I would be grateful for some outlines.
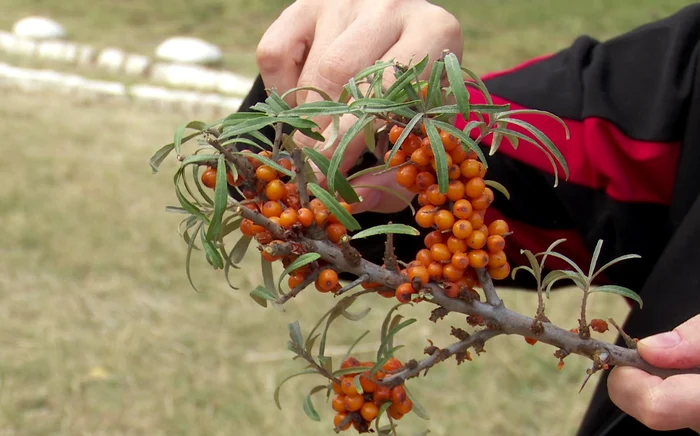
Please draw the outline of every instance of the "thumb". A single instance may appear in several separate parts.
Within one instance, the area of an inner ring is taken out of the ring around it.
[[[638,342],[638,350],[642,358],[650,364],[662,368],[676,368],[680,369],[700,366],[700,315],[697,315],[671,331],[651,336],[643,339]]]

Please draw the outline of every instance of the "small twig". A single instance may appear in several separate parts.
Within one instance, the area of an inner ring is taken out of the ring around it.
[[[253,165],[244,157],[232,154],[231,151],[221,145],[218,139],[220,134],[216,128],[210,128],[207,132],[206,139],[208,143],[223,155],[227,161],[235,166],[237,170],[243,178],[243,184],[253,189],[255,185],[255,171]]]
[[[276,303],[282,305],[299,295],[298,294],[302,291],[315,282],[318,277],[320,273],[320,269],[316,269],[313,273],[309,274],[306,278],[302,283],[298,285],[288,293],[283,295],[276,300]]]
[[[387,377],[382,380],[382,384],[391,386],[400,384],[409,379],[418,376],[421,372],[430,368],[436,364],[447,359],[453,355],[464,352],[470,347],[481,348],[486,341],[496,336],[503,334],[501,330],[483,329],[471,335],[466,339],[452,344],[446,348],[436,350],[428,357],[419,362],[413,367]]]
[[[307,188],[307,184],[304,173],[304,162],[301,149],[295,148],[291,154],[293,161],[297,184],[299,191],[300,199],[302,207],[307,208],[309,207],[310,200]]]
[[[614,327],[618,332],[624,341],[628,348],[633,349],[637,349],[637,341],[626,333],[617,323],[611,316],[608,320]]]
[[[586,320],[586,316],[587,300],[589,293],[589,286],[586,286],[583,290],[583,294],[581,306],[581,316],[579,322],[579,336],[585,339],[590,338],[590,328]]]
[[[363,275],[359,277],[355,280],[342,288],[336,292],[336,295],[339,296],[348,291],[360,285],[365,282],[369,279],[369,275],[367,274],[363,274]]]
[[[394,251],[393,238],[393,234],[388,232],[387,237],[385,244],[384,263],[386,266],[386,268],[392,271],[396,271],[398,268],[397,258]],[[391,222],[388,223],[391,224]]]
[[[298,355],[307,361],[312,366],[321,374],[333,382],[340,384],[340,380],[338,378],[334,377],[332,373],[327,371],[327,370],[317,363],[313,357],[303,349],[299,350],[294,346]]]
[[[275,135],[272,149],[271,158],[273,161],[277,161],[278,156],[280,151],[281,144],[283,131],[283,123],[279,122],[275,124]]]
[[[503,302],[498,295],[492,280],[486,269],[482,268],[477,268],[476,271],[483,290],[486,298],[487,303],[496,308],[503,306]]]

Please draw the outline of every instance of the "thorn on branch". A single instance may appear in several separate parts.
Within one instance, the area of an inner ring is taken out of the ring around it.
[[[322,269],[318,268],[308,275],[304,281],[293,289],[288,293],[280,297],[275,303],[282,305],[298,295],[302,291],[315,282],[319,275]]]
[[[369,279],[369,274],[363,274],[363,275],[359,277],[355,280],[342,288],[336,292],[336,296],[339,296],[348,291],[360,285],[365,282]]]
[[[618,331],[620,335],[623,339],[627,347],[631,349],[637,349],[637,339],[633,338],[626,333],[617,323],[611,316],[608,320],[614,327]]]
[[[498,295],[492,280],[486,269],[482,268],[477,268],[476,271],[483,290],[486,298],[487,303],[494,307],[503,307],[503,302]]]
[[[341,239],[341,247],[344,258],[349,264],[355,267],[360,267],[362,260],[362,256],[359,251],[350,245],[350,241],[351,239],[348,235],[344,235]]]

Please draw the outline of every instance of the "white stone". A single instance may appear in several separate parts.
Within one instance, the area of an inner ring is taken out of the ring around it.
[[[93,64],[95,60],[97,55],[96,50],[92,47],[87,45],[83,45],[78,47],[77,60],[78,65],[83,66],[89,66]]]
[[[134,76],[143,76],[146,72],[151,62],[149,57],[143,55],[133,54],[129,54],[126,59],[124,66],[124,71],[127,75]]]
[[[41,58],[60,61],[73,62],[77,59],[78,46],[75,44],[70,42],[57,40],[47,40],[39,43],[37,55]]]
[[[119,72],[121,70],[126,58],[125,52],[120,49],[116,48],[106,48],[99,53],[97,60],[97,66],[100,68],[113,73]]]
[[[66,32],[62,25],[55,21],[45,17],[33,16],[24,18],[15,23],[13,27],[13,31],[16,35],[27,38],[36,39],[59,39],[65,37]]]
[[[218,77],[217,90],[222,93],[240,95],[247,95],[253,85],[253,80],[231,72],[221,72]]]
[[[154,65],[151,75],[151,79],[160,83],[166,83],[173,86],[188,87],[196,87],[198,82],[204,73],[206,75],[206,69],[195,65],[175,64],[166,64],[160,63]]]
[[[14,43],[8,46],[6,51],[10,53],[24,56],[29,57],[34,56],[37,50],[38,45],[36,41],[24,38],[17,38]]]
[[[10,51],[12,47],[16,45],[18,37],[8,32],[0,31],[0,50],[5,51]]]
[[[204,64],[219,63],[222,58],[222,51],[216,46],[210,43],[200,39],[191,37],[174,37],[165,41],[158,46],[156,50],[156,56],[160,59],[174,62]]]

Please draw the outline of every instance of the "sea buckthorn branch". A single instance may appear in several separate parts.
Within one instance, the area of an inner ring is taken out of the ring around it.
[[[207,143],[213,147],[223,155],[227,161],[235,166],[243,181],[243,185],[246,185],[252,189],[255,188],[249,184],[255,179],[254,177],[255,171],[251,163],[243,157],[232,154],[231,150],[238,151],[234,144],[230,144],[225,147],[221,145],[219,140],[220,132],[215,127],[207,129],[205,137]]]
[[[499,296],[488,272],[483,268],[477,268],[476,270],[479,281],[481,283],[487,303],[496,308],[503,306],[503,302]]]
[[[533,325],[538,324],[536,319],[508,309],[499,298],[500,304],[485,303],[478,301],[468,301],[447,296],[445,289],[434,283],[430,283],[424,288],[432,297],[425,300],[449,311],[482,317],[489,325],[491,329],[510,335],[518,335],[528,338],[535,338],[540,342],[548,344],[564,351],[568,354],[577,354],[593,360],[599,359],[609,366],[631,366],[663,378],[674,375],[691,373],[700,374],[700,368],[684,369],[672,369],[658,368],[648,364],[642,359],[637,351],[591,338],[582,338],[577,334],[549,323],[542,323],[540,334],[533,331]],[[371,283],[379,283],[393,290],[407,281],[406,276],[363,259],[357,267],[346,260],[340,247],[322,240],[314,240],[298,235],[298,242],[305,247],[307,252],[314,252],[319,254],[323,260],[331,264],[340,271],[350,273],[358,277],[366,276]],[[262,215],[246,208],[240,208],[239,213],[244,217],[266,228],[275,234],[282,229]],[[496,294],[495,287],[487,272],[482,271],[480,275],[482,288],[485,294]]]

